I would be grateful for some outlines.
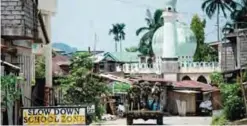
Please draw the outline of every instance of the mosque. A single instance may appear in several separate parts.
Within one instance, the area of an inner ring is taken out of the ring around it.
[[[154,60],[153,60],[151,66],[148,62],[146,57],[144,62],[140,59],[138,63],[124,63],[123,68],[124,73],[135,74],[140,74],[144,77],[150,76],[158,78],[162,78],[166,80],[175,81],[188,80],[192,80],[199,81],[205,83],[210,83],[210,79],[209,76],[212,72],[217,71],[221,71],[219,62],[193,62],[193,56],[197,47],[196,38],[194,34],[188,25],[184,23],[179,22],[178,16],[178,12],[176,10],[176,6],[177,0],[166,0],[163,15],[164,25],[157,30],[154,35],[152,41],[152,46],[155,56]]]

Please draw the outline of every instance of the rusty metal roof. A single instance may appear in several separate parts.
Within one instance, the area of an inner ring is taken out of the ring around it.
[[[202,91],[218,91],[219,89],[213,86],[212,86],[209,84],[202,83],[197,81],[189,80],[184,80],[186,81],[181,81],[173,83],[173,86],[176,88],[185,88],[200,89]]]

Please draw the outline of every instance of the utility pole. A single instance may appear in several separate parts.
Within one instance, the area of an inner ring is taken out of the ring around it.
[[[95,32],[94,37],[94,49],[93,49],[95,53],[96,50],[96,46],[98,38],[97,40],[97,34]]]

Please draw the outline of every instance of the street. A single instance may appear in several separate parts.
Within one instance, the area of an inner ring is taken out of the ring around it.
[[[163,121],[164,124],[162,125],[210,125],[211,121],[212,118],[210,117],[185,117],[173,116],[171,117],[165,117],[164,116]],[[99,124],[100,125],[126,125],[126,118],[122,118],[124,119],[119,119],[111,121],[107,121]],[[149,120],[145,121],[141,119],[137,119],[139,120],[134,120],[134,125],[156,125],[156,120]]]

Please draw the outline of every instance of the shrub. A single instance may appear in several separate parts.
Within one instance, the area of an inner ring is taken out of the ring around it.
[[[226,125],[228,122],[225,116],[223,115],[219,116],[214,116],[212,119],[212,121],[211,125]]]
[[[224,82],[224,79],[222,74],[218,72],[214,72],[210,75],[211,83],[214,84],[218,85],[218,86]]]
[[[224,112],[225,116],[228,120],[232,120],[241,119],[244,115],[245,112],[243,98],[241,96],[241,92],[240,85],[238,84],[223,84],[225,85],[221,85],[220,88],[222,96],[222,100],[224,107]]]

